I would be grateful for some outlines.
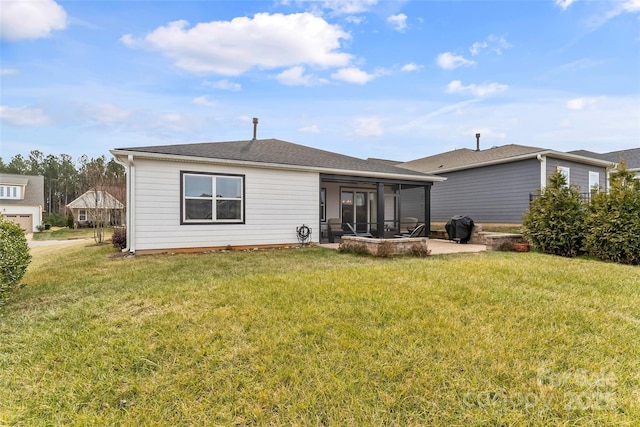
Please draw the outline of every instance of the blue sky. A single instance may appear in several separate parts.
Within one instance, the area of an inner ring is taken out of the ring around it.
[[[120,147],[250,139],[253,132],[252,117],[259,117],[258,138],[276,138],[353,156],[409,160],[459,148],[475,148],[475,133],[481,133],[481,148],[509,144],[529,145],[565,151],[584,149],[603,152],[640,147],[640,0],[429,1],[341,0],[313,1],[291,0],[255,1],[98,1],[0,0],[0,155],[6,163],[16,154],[27,156],[32,149],[51,154],[109,156],[109,149]]]

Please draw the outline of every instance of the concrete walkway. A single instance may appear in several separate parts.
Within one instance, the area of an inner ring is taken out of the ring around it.
[[[56,240],[52,240],[36,241],[32,240],[28,241],[29,247],[36,247],[47,246],[62,245],[80,242],[89,240],[88,239],[76,239]]]
[[[451,254],[455,253],[476,252],[487,251],[487,245],[473,244],[460,244],[453,241],[437,239],[429,239],[428,243],[428,247],[431,251],[431,255]],[[324,244],[320,244],[320,246],[334,249],[338,249],[340,243],[328,243]]]

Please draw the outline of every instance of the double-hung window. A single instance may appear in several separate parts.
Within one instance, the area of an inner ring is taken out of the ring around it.
[[[182,172],[182,223],[244,223],[244,176],[187,172]]]

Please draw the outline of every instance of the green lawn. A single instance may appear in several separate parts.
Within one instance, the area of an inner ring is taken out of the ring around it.
[[[81,239],[94,239],[94,228],[85,228],[71,229],[67,227],[52,227],[51,229],[33,234],[33,241],[56,240]],[[113,227],[105,227],[103,230],[105,239],[110,239],[113,233]]]
[[[320,248],[137,257],[128,259],[112,258],[113,248],[79,241],[64,249],[38,248],[24,281],[28,285],[15,293],[0,321],[0,425],[199,425],[333,425],[337,426],[384,425],[482,426],[489,425],[640,425],[640,268],[578,259],[563,259],[544,255],[496,252],[416,258],[374,259]]]

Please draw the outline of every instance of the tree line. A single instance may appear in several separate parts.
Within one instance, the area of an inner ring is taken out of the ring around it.
[[[50,215],[66,215],[66,205],[89,190],[106,190],[123,203],[125,203],[126,194],[125,179],[125,169],[112,158],[108,160],[104,155],[94,158],[82,155],[75,162],[71,156],[66,154],[54,155],[46,155],[40,151],[33,149],[26,158],[20,154],[16,155],[6,164],[0,156],[0,172],[4,173],[24,175],[40,175],[44,177],[45,212]]]

